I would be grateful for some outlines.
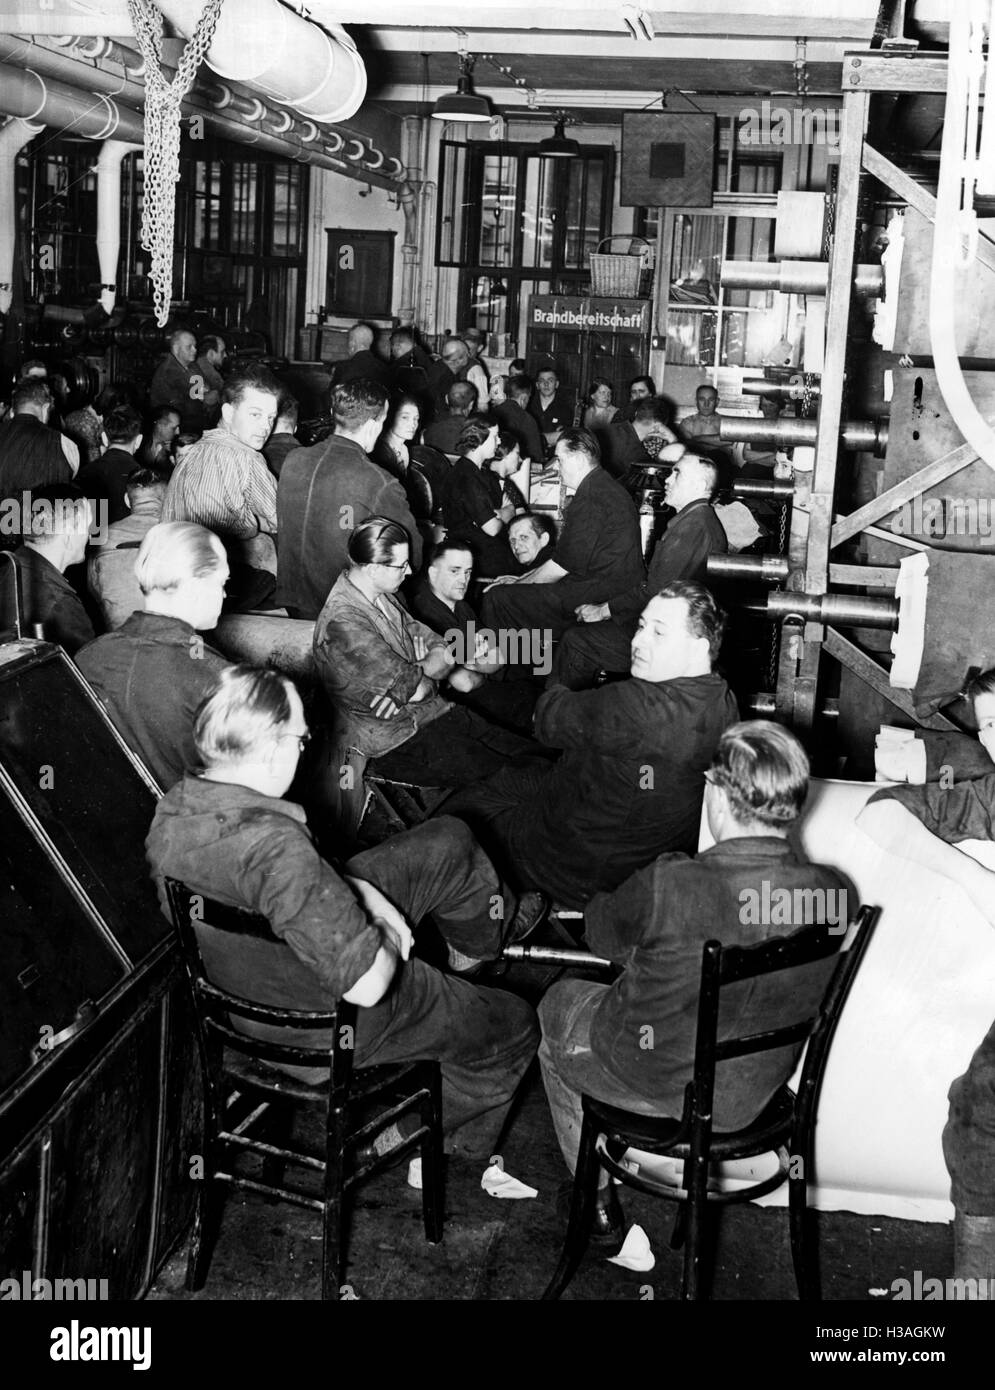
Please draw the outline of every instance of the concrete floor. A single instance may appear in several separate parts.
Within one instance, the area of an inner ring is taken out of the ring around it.
[[[556,1210],[556,1194],[566,1175],[552,1127],[537,1066],[529,1075],[502,1147],[506,1170],[539,1190],[536,1200],[497,1200],[480,1190],[481,1168],[451,1161],[447,1175],[445,1238],[437,1247],[424,1243],[419,1193],[407,1187],[404,1166],[375,1175],[357,1190],[353,1203],[347,1281],[359,1299],[419,1301],[454,1300],[488,1301],[535,1300],[555,1267],[564,1228]],[[181,1249],[163,1268],[148,1298],[155,1300],[317,1300],[320,1296],[321,1246],[318,1216],[285,1203],[271,1204],[255,1194],[232,1194],[205,1288],[195,1296],[184,1291],[185,1250]],[[946,1278],[952,1274],[951,1226],[829,1212],[818,1217],[824,1300],[890,1301],[892,1281],[922,1270],[925,1277]],[[787,1211],[748,1205],[726,1208],[720,1222],[712,1296],[715,1301],[793,1300],[797,1297],[789,1249]],[[621,1191],[627,1219],[644,1227],[657,1261],[651,1273],[633,1273],[610,1264],[601,1250],[591,1249],[563,1299],[616,1301],[677,1298],[680,1289],[681,1254],[668,1248],[673,1206],[628,1188]],[[516,965],[502,983],[534,998],[555,978],[551,971]]]

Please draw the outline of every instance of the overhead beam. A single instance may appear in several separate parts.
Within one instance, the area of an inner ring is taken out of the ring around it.
[[[857,91],[884,93],[945,94],[947,86],[947,60],[945,55],[924,54],[911,57],[896,54],[885,57],[876,51],[857,54],[845,54],[843,62],[843,92]]]
[[[661,87],[597,89],[582,87],[546,87],[532,80],[524,87],[488,85],[485,67],[478,66],[474,79],[474,90],[487,96],[500,108],[531,109],[537,101],[544,106],[585,108],[594,111],[640,110],[661,98]],[[409,113],[453,90],[454,83],[434,83],[428,86],[412,83],[389,83],[377,86],[372,99],[379,103],[390,103],[406,107]],[[746,108],[757,110],[757,96],[745,92],[741,95],[695,96],[695,102],[710,113],[739,115]],[[775,91],[768,97],[773,107],[784,105],[790,109],[791,97]],[[833,94],[812,90],[808,100],[817,99],[820,105],[832,105]]]
[[[668,4],[641,3],[656,35],[706,34],[715,37],[748,35],[772,37],[828,38],[843,42],[869,43],[873,35],[877,10],[876,0],[834,0],[831,13],[818,14],[797,0],[763,0],[763,14],[737,8],[727,0],[668,0]],[[619,4],[609,0],[578,0],[540,5],[531,0],[483,0],[472,8],[452,0],[420,0],[415,12],[421,29],[437,26],[473,34],[488,27],[537,31],[628,32]],[[409,0],[309,0],[311,17],[348,24],[409,26],[413,13]]]
[[[522,31],[507,29],[465,29],[469,51],[474,54],[593,57],[598,58],[626,58],[635,64],[690,59],[717,61],[780,61],[793,63],[797,56],[796,37],[776,39],[761,35],[725,35],[718,43],[715,37],[701,33],[636,42],[625,33]],[[457,54],[457,35],[450,29],[377,28],[371,36],[369,50],[384,53]],[[844,45],[839,41],[809,40],[806,50],[806,64],[841,62]]]

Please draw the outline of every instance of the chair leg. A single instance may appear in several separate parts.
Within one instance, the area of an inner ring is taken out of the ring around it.
[[[424,1136],[421,1143],[423,1194],[423,1217],[426,1241],[433,1244],[441,1242],[443,1235],[444,1213],[444,1161],[442,1131],[441,1075],[438,1063],[424,1063],[426,1089],[429,1093],[421,1106],[421,1124],[429,1126],[429,1133]]]
[[[589,1238],[590,1223],[596,1197],[600,1164],[596,1148],[597,1130],[585,1113],[582,1127],[577,1166],[575,1174],[568,1225],[559,1262],[550,1282],[541,1296],[541,1301],[553,1301],[558,1299],[576,1272],[587,1247]]]
[[[343,1219],[343,1198],[345,1127],[343,1114],[329,1107],[324,1176],[322,1295],[323,1301],[338,1301],[342,1295],[345,1272],[345,1257]]]
[[[227,1185],[205,1175],[197,1202],[195,1219],[188,1253],[185,1286],[188,1291],[197,1292],[204,1287],[214,1250],[220,1230],[223,1210],[227,1195]]]
[[[707,1192],[708,1164],[707,1157],[701,1155],[696,1159],[693,1154],[685,1162],[685,1175],[688,1192],[683,1276],[681,1297],[683,1301],[698,1301],[704,1297],[701,1278],[701,1264],[707,1232]]]
[[[671,1250],[678,1250],[685,1244],[687,1237],[687,1227],[688,1205],[687,1200],[683,1200],[678,1203],[669,1243]]]
[[[291,1103],[282,1104],[272,1101],[265,1131],[266,1141],[280,1147],[288,1148],[293,1126],[294,1110]],[[270,1186],[279,1187],[283,1184],[287,1161],[274,1157],[263,1158],[261,1176],[264,1183]],[[270,1203],[281,1201],[279,1197],[274,1195],[264,1199]]]
[[[815,1213],[807,1208],[807,1181],[804,1164],[799,1176],[789,1175],[789,1222],[792,1257],[800,1301],[818,1301],[821,1297],[821,1282],[818,1255]]]

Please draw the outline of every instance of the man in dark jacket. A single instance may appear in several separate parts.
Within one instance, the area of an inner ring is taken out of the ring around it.
[[[193,523],[173,522],[152,526],[136,554],[136,573],[145,601],[145,611],[133,612],[120,628],[93,641],[77,654],[77,665],[94,689],[125,742],[141,758],[164,791],[198,766],[193,739],[194,712],[229,663],[198,635],[217,626],[229,573],[225,549],[215,533]]]
[[[602,603],[581,604],[576,611],[577,623],[566,631],[557,647],[550,683],[564,685],[573,690],[590,688],[599,669],[617,672],[628,669],[630,647],[639,617],[650,597],[676,579],[707,584],[707,561],[711,554],[721,555],[727,552],[727,537],[711,504],[717,482],[717,467],[709,460],[686,454],[674,467],[665,485],[665,501],[677,511],[654,550],[647,577]]]
[[[94,503],[99,514],[101,504],[106,510],[106,524],[113,524],[127,518],[129,511],[126,498],[126,482],[136,466],[135,456],[142,442],[142,422],[138,413],[132,406],[122,405],[109,412],[103,423],[103,431],[108,446],[95,462],[86,464],[80,471],[77,481],[79,486]]]
[[[5,499],[0,508],[3,525],[10,521],[24,541],[11,555],[16,568],[18,613],[23,637],[41,636],[44,640],[61,644],[70,656],[95,635],[82,602],[65,576],[66,569],[83,561],[93,520],[93,508],[82,492],[71,484],[55,484],[25,493],[20,500],[20,514],[14,521],[13,499]],[[14,626],[15,606],[14,573],[6,560],[0,568],[0,625],[9,632]]]
[[[10,416],[0,425],[0,498],[15,497],[19,502],[22,490],[72,481],[79,467],[80,457],[77,445],[49,426],[54,401],[46,381],[31,377],[20,382],[13,392]]]
[[[572,980],[553,985],[539,1009],[543,1035],[539,1061],[561,1150],[571,1172],[577,1164],[583,1092],[639,1114],[679,1117],[693,1067],[702,949],[707,939],[718,938],[726,945],[748,945],[817,925],[842,942],[857,898],[851,884],[834,869],[808,862],[788,841],[788,832],[805,805],[809,762],[794,735],[771,722],[757,721],[733,725],[720,738],[708,775],[704,805],[715,844],[695,857],[665,852],[614,890],[591,899],[585,911],[585,937],[591,948],[624,968],[614,985]],[[786,1056],[780,1051],[739,1059],[722,1067],[717,1076],[714,1117],[717,1132],[749,1125],[794,1071],[801,1043]],[[735,1031],[751,1032],[774,1026],[820,1000],[835,962],[828,961],[753,985],[748,998],[741,1000]],[[595,1232],[620,1238],[625,1224],[604,1172]]]
[[[640,546],[638,516],[632,497],[600,467],[600,453],[596,438],[584,429],[568,430],[556,443],[555,457],[567,488],[574,492],[552,557],[522,577],[490,587],[482,603],[483,624],[497,631],[518,630],[541,631],[547,641],[558,637],[575,619],[575,608],[586,603],[603,603],[615,593],[625,592],[644,578]]]
[[[708,591],[696,584],[674,583],[648,602],[632,645],[632,679],[591,691],[572,692],[560,686],[546,691],[536,706],[534,733],[539,742],[565,751],[553,766],[504,770],[456,793],[444,803],[445,812],[465,819],[494,861],[520,886],[544,890],[569,908],[581,908],[595,892],[611,890],[666,849],[690,851],[696,843],[704,784],[703,778],[721,734],[737,717],[737,705],[725,682],[712,668],[722,638],[723,616]]]
[[[335,364],[333,370],[333,385],[337,386],[358,380],[373,381],[383,386],[389,384],[389,369],[387,363],[373,351],[374,332],[370,325],[361,322],[356,324],[349,330],[347,342],[349,355],[346,359]]]
[[[340,573],[348,563],[347,544],[352,531],[370,516],[385,516],[397,521],[410,535],[412,567],[417,571],[421,560],[421,538],[402,485],[368,457],[387,417],[387,389],[370,380],[357,380],[333,388],[331,401],[336,433],[320,443],[291,452],[283,464],[277,492],[277,511],[280,552],[277,598],[297,618],[316,619]]]
[[[492,412],[503,430],[510,432],[518,441],[522,459],[530,459],[537,464],[541,464],[544,457],[544,446],[537,419],[528,409],[534,387],[532,379],[525,375],[516,375],[509,378],[507,386],[507,400],[491,408]]]

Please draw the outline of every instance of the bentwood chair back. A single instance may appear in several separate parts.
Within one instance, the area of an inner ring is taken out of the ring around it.
[[[670,1245],[684,1248],[682,1299],[693,1300],[708,1296],[702,1267],[710,1207],[755,1199],[788,1181],[791,1250],[801,1300],[818,1299],[820,1288],[813,1216],[807,1205],[808,1186],[814,1175],[814,1140],[819,1093],[832,1041],[849,991],[881,912],[879,907],[861,906],[840,951],[841,937],[825,927],[807,927],[791,935],[744,947],[725,947],[714,939],[703,947],[693,1078],[687,1087],[680,1119],[637,1115],[584,1094],[584,1116],[568,1228],[558,1267],[542,1298],[557,1299],[575,1272],[584,1252],[601,1167],[627,1185],[680,1204]],[[789,1075],[804,1044],[808,1043],[797,1092],[782,1084],[752,1123],[734,1132],[714,1133],[712,1117],[718,1067],[780,1049],[785,1055],[784,1074]],[[754,981],[772,985],[770,1015],[747,1010],[748,1032],[720,1037],[723,1001],[741,984]],[[777,1153],[777,1170],[759,1182],[724,1190],[709,1178],[714,1164]],[[684,1160],[682,1186],[667,1185],[633,1170],[624,1160],[628,1149]]]

